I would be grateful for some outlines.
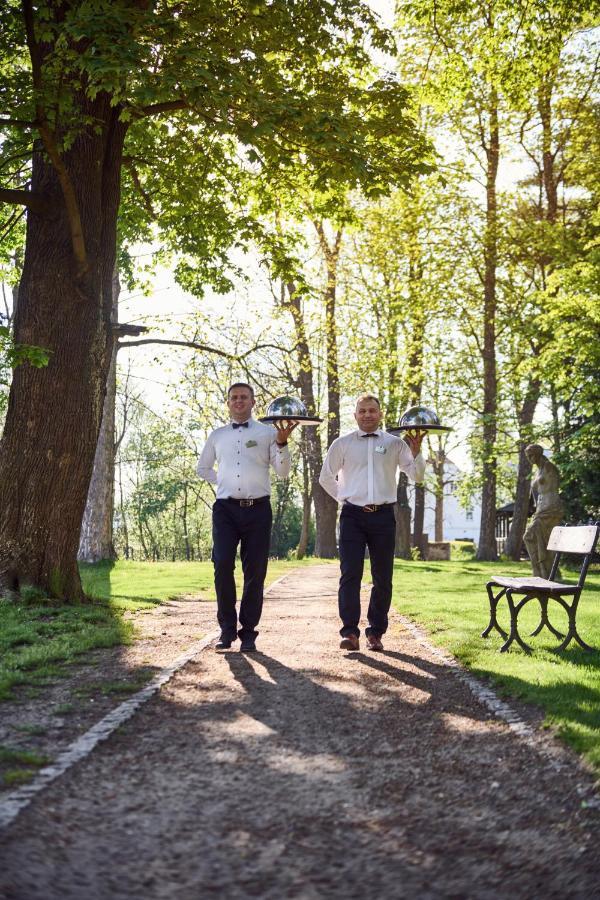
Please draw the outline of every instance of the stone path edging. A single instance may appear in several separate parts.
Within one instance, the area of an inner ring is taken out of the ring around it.
[[[111,736],[117,728],[125,722],[184,666],[219,637],[220,631],[217,630],[202,640],[195,643],[171,665],[164,668],[143,688],[110,712],[76,740],[60,754],[54,762],[39,771],[33,781],[18,788],[6,796],[0,803],[0,831],[10,825],[38,794],[51,783],[66,772],[71,766],[87,757],[98,744]],[[284,575],[272,582],[264,592],[265,596],[293,572]]]

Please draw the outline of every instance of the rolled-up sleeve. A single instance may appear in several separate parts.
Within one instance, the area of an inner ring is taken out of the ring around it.
[[[278,446],[277,441],[273,440],[270,446],[270,463],[278,478],[284,479],[289,476],[291,468],[291,456],[287,445],[282,447]]]
[[[197,467],[197,473],[200,478],[212,484],[217,484],[217,475],[214,467],[216,460],[216,454],[214,442],[211,434],[207,440],[205,445],[198,460]]]
[[[399,469],[407,475],[409,479],[417,483],[422,483],[424,477],[426,466],[425,460],[420,451],[415,458],[413,457],[411,449],[405,441],[401,440],[399,447]]]
[[[333,442],[328,451],[324,460],[319,478],[319,482],[326,492],[334,499],[338,500],[338,486],[337,475],[343,463],[343,461],[339,439]]]
[[[276,441],[272,441],[270,450],[271,464],[278,478],[288,478],[292,464],[292,459],[290,455],[290,449],[287,445],[284,447],[279,447]]]

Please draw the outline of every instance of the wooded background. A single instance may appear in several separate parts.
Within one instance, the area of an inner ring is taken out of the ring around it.
[[[515,513],[505,552],[517,559],[528,514],[530,472],[523,448],[534,440],[547,446],[561,471],[568,522],[600,517],[600,402],[598,3],[578,9],[570,2],[398,2],[392,30],[383,28],[368,4],[345,0],[333,6],[320,2],[32,3],[9,2],[0,13],[2,125],[0,215],[2,411],[6,421],[0,451],[0,581],[6,589],[32,583],[65,600],[82,597],[75,556],[96,560],[119,553],[144,558],[205,558],[209,555],[211,489],[193,474],[204,436],[224,416],[226,387],[243,375],[256,387],[259,410],[274,396],[291,391],[326,423],[298,434],[293,477],[274,489],[273,555],[335,555],[336,506],[317,483],[324,453],[350,412],[347,400],[365,388],[379,393],[387,424],[394,424],[406,406],[422,401],[458,430],[433,444],[428,479],[442,510],[444,463],[458,440],[467,440],[472,466],[459,483],[465,503],[481,497],[480,560],[496,559],[495,512],[499,504],[514,499]],[[119,294],[152,283],[152,268],[135,257],[141,243],[153,247],[152,266],[167,267],[198,303],[176,337],[161,337],[161,322],[145,320],[146,331],[117,321]],[[173,413],[164,417],[148,407],[123,363],[120,348],[176,340],[187,363],[173,385]],[[424,491],[417,488],[412,511],[403,479],[398,492],[398,555],[410,555],[410,535],[422,532]],[[255,309],[238,301],[244,290],[253,295],[244,258],[259,264],[263,286]],[[216,316],[206,294],[223,294],[222,315]]]

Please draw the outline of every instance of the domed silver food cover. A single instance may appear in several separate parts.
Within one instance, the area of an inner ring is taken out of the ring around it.
[[[260,418],[260,422],[271,423],[278,421],[284,421],[296,422],[301,425],[312,425],[321,423],[323,419],[307,415],[306,407],[302,401],[294,397],[287,395],[276,398],[269,404],[266,415]]]
[[[407,409],[403,414],[398,425],[387,429],[392,433],[397,433],[420,430],[425,431],[429,434],[440,434],[451,431],[453,429],[441,425],[438,417],[434,410],[428,407],[420,405],[416,405]]]

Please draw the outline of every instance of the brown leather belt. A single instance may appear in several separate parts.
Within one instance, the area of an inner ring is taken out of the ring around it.
[[[375,512],[385,507],[394,505],[393,503],[373,504],[369,504],[364,506],[360,506],[353,504],[348,501],[345,501],[345,505],[355,509],[370,513]]]
[[[258,498],[243,498],[239,499],[231,497],[228,497],[227,500],[235,503],[242,507],[250,507],[258,503],[270,500],[269,494]]]

